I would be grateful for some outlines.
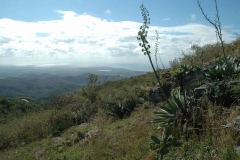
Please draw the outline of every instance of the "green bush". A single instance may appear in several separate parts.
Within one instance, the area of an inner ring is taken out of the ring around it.
[[[235,63],[236,58],[232,57],[227,57],[227,60],[223,59],[216,61],[216,66],[215,66],[212,68],[208,69],[206,73],[205,72],[205,77],[209,80],[211,81],[216,80],[220,80],[228,78],[232,78],[234,75],[239,73],[240,71],[240,67],[238,63]]]
[[[53,136],[56,136],[60,134],[61,132],[75,124],[74,123],[73,119],[74,119],[72,112],[69,110],[53,110],[52,114],[51,115],[48,120],[49,125],[50,123],[51,128],[51,132]]]
[[[71,110],[73,115],[74,115],[74,124],[82,124],[80,123],[88,122],[91,117],[95,115],[98,111],[98,105],[95,103],[91,103],[90,100],[86,99],[85,99],[82,97],[81,96],[79,100],[82,102],[80,102],[71,104],[68,106]]]
[[[51,115],[50,111],[44,111],[44,112],[23,117],[8,123],[4,124],[0,124],[0,149],[4,149],[12,147],[14,147],[32,142],[36,140],[38,140],[48,136],[51,132],[51,127],[49,123],[48,124],[48,119]]]
[[[133,111],[136,106],[136,102],[135,101],[130,99],[131,100],[126,100],[125,102],[121,103],[117,103],[111,107],[109,113],[112,115],[121,119],[126,115],[129,116],[132,111]]]

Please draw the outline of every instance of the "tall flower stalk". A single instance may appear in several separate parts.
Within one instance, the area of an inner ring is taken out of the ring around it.
[[[142,16],[143,18],[143,24],[140,28],[139,32],[138,33],[137,39],[140,41],[139,46],[142,47],[142,52],[146,55],[148,56],[151,66],[154,72],[154,73],[159,85],[160,86],[163,93],[164,98],[167,99],[167,98],[164,91],[163,86],[160,80],[160,76],[156,69],[155,68],[152,61],[150,53],[151,53],[150,48],[152,46],[150,46],[148,41],[147,38],[148,31],[150,22],[149,13],[148,11],[143,4],[140,7]]]

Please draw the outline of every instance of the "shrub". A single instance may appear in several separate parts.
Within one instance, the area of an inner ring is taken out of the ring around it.
[[[23,145],[48,136],[51,132],[51,126],[48,122],[48,118],[50,117],[51,113],[51,111],[44,111],[44,112],[26,116],[20,118],[11,122],[9,122],[5,124],[1,124],[0,127],[0,149],[6,149],[11,147],[15,147],[21,145]]]
[[[227,57],[226,60],[222,59],[218,61],[216,61],[216,66],[215,66],[211,68],[206,71],[205,76],[208,80],[212,81],[213,80],[220,80],[230,78],[234,77],[232,76],[240,72],[240,67],[238,63],[235,63],[236,59],[237,58],[231,57]]]
[[[60,134],[61,132],[70,127],[73,125],[74,125],[73,120],[74,118],[72,112],[69,110],[63,110],[57,111],[59,110],[53,110],[53,111],[50,117],[49,118],[48,123],[50,124],[51,128],[51,132],[53,136],[56,136]]]
[[[110,109],[109,113],[114,116],[119,118],[122,119],[124,115],[125,115],[129,116],[132,111],[133,111],[136,106],[136,102],[135,101],[130,99],[131,100],[126,100],[125,102],[121,103],[114,104]]]
[[[86,99],[90,100],[91,103],[93,103],[100,98],[97,96],[99,96],[98,93],[100,89],[100,87],[98,83],[98,76],[93,74],[91,74],[90,74],[88,79],[87,77],[87,87],[86,89],[82,89],[82,97],[83,95]]]

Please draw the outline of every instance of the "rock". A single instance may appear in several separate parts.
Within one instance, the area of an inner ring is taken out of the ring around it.
[[[235,120],[234,121],[234,130],[238,132],[240,132],[240,116],[237,116]]]
[[[88,123],[82,123],[78,126],[81,128],[85,128],[90,124]]]
[[[194,89],[194,94],[196,99],[198,99],[203,96],[203,95],[207,88],[207,85],[205,84],[203,85],[202,85]]]
[[[143,99],[145,98],[141,97],[136,100],[136,104],[143,104],[145,100]]]
[[[62,141],[62,137],[52,137],[52,139],[56,142]]]
[[[240,132],[240,116],[237,116],[233,122],[233,123],[228,123],[223,127],[228,128],[230,128],[232,125],[233,124],[233,128],[236,133]]]
[[[240,146],[237,146],[236,149],[236,153],[239,154],[240,152]]]
[[[200,99],[201,98],[208,87],[208,86],[213,87],[215,87],[216,83],[217,82],[213,82],[211,83],[205,84],[198,87],[194,89],[195,98],[198,99]]]
[[[27,103],[30,102],[26,99],[21,99],[21,101],[23,101]]]
[[[100,132],[98,129],[93,129],[95,130],[91,130],[87,132],[84,136],[84,137],[81,141],[82,143],[86,143],[89,139],[101,133]]]
[[[58,146],[59,145],[63,142],[63,138],[61,137],[52,137],[52,140],[54,140],[56,145]]]
[[[194,89],[195,98],[197,99],[201,98],[208,87],[209,86],[213,88],[216,86],[217,82],[210,82],[212,83],[205,84],[198,87]],[[234,80],[236,81],[230,81],[226,84],[231,85],[236,85],[240,82],[238,81]]]
[[[235,80],[233,81],[229,81],[228,84],[231,85],[237,85],[240,81]]]

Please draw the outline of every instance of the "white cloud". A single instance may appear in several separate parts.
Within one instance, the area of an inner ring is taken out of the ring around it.
[[[232,30],[232,32],[237,33],[235,34],[240,34],[240,30]]]
[[[232,29],[233,27],[233,25],[231,24],[230,25],[226,25],[222,27],[225,29]]]
[[[196,19],[196,15],[194,14],[191,15],[191,20],[195,20]]]
[[[110,15],[111,15],[112,11],[111,13],[111,10],[108,9],[104,11],[105,14]]]
[[[162,20],[167,21],[171,20],[171,18],[165,18]]]
[[[140,23],[130,21],[112,22],[85,14],[79,14],[69,11],[56,11],[62,15],[61,19],[49,21],[29,22],[17,21],[9,19],[0,19],[0,64],[8,63],[29,64],[49,63],[53,64],[66,63],[73,63],[81,65],[98,65],[139,64],[150,67],[147,57],[142,54],[139,45],[139,41],[136,39],[139,28],[142,24]],[[214,28],[200,24],[187,24],[182,26],[168,27],[150,26],[148,37],[152,48],[154,48],[155,40],[155,29],[159,31],[160,37],[160,45],[159,45],[161,57],[166,65],[176,56],[180,55],[182,50],[189,48],[189,45],[193,42],[202,45],[216,41]],[[230,34],[229,34],[223,30],[223,36],[225,43],[233,40]],[[153,49],[151,53],[155,53]]]

